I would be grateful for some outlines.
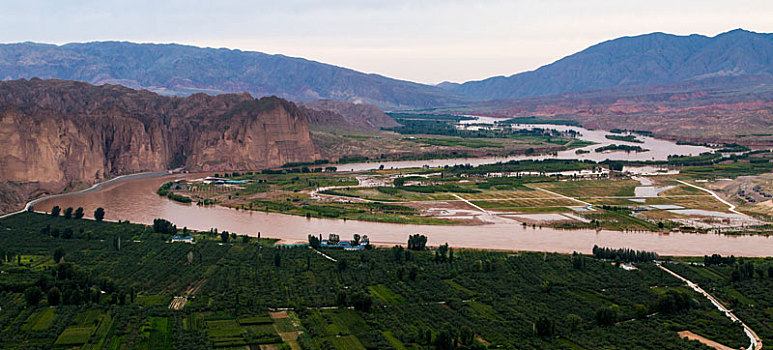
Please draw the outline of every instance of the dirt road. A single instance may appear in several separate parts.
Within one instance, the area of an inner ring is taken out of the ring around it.
[[[693,282],[679,275],[663,266],[662,264],[658,263],[657,266],[668,273],[686,283],[692,289],[708,298],[714,306],[722,312],[733,321],[741,324],[744,329],[744,331],[750,340],[750,346],[746,349],[751,350],[761,350],[763,347],[762,341],[759,336],[728,309],[710,294]]]

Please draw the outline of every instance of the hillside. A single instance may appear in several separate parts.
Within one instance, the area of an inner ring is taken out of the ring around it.
[[[487,115],[503,117],[522,116],[537,116],[544,119],[566,119],[579,121],[587,128],[608,130],[617,129],[646,130],[654,133],[657,137],[689,142],[705,143],[738,143],[758,149],[773,147],[773,82],[773,75],[757,75],[751,76],[716,77],[666,84],[608,88],[599,90],[534,97],[494,100],[459,108],[436,110],[446,112]]]
[[[615,87],[660,84],[714,77],[750,75],[768,75],[773,73],[773,34],[755,33],[738,29],[711,37],[699,35],[680,36],[661,33],[655,33],[631,37],[623,37],[598,44],[533,71],[516,74],[508,77],[500,76],[461,84],[443,83],[439,87],[480,100],[542,96],[567,92],[584,91]]]
[[[301,107],[309,118],[310,125],[324,129],[327,128],[350,128],[364,130],[377,130],[381,128],[385,128],[394,127],[400,125],[395,120],[373,105],[342,102],[331,100],[318,100],[301,104]]]
[[[156,171],[182,167],[192,170],[223,170],[256,169],[279,166],[285,163],[313,161],[319,156],[312,142],[305,115],[293,103],[274,97],[255,99],[247,94],[230,94],[215,96],[196,94],[185,98],[165,97],[146,91],[138,91],[115,85],[94,86],[78,82],[34,79],[0,82],[0,147],[4,150],[0,158],[0,177],[17,195],[5,195],[0,199],[15,202],[21,197],[61,191],[68,187],[97,182],[116,175],[145,171]]]
[[[67,44],[62,46],[32,43],[0,44],[0,79],[6,80],[38,77],[44,79],[52,78],[82,81],[97,85],[106,84],[118,84],[137,89],[146,89],[162,94],[183,96],[198,92],[213,94],[248,91],[253,96],[276,96],[295,101],[308,101],[320,99],[367,103],[390,109],[411,108],[459,104],[466,99],[439,88],[365,73],[299,58],[238,50],[203,48],[173,44],[140,44],[125,42],[92,42]]]

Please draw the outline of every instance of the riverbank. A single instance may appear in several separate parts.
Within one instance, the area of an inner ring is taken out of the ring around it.
[[[714,253],[741,256],[770,256],[773,252],[773,238],[758,236],[728,236],[715,234],[626,232],[588,229],[570,230],[525,227],[517,223],[499,223],[476,226],[448,226],[393,224],[305,217],[250,211],[242,211],[216,206],[207,207],[181,204],[158,196],[155,192],[161,184],[169,181],[170,177],[136,179],[103,187],[100,191],[57,197],[38,204],[38,211],[58,204],[61,208],[83,206],[89,214],[96,206],[105,208],[108,220],[127,220],[138,223],[151,224],[155,218],[166,218],[180,227],[205,231],[215,228],[255,236],[261,231],[262,236],[283,239],[306,239],[309,234],[320,234],[337,233],[343,236],[350,236],[355,233],[368,235],[373,243],[394,244],[403,242],[408,235],[418,233],[428,235],[430,245],[439,245],[448,242],[451,246],[481,249],[498,249],[571,253],[575,251],[588,253],[593,245],[606,246],[625,246],[640,250],[656,251],[664,255],[683,256],[701,256]]]

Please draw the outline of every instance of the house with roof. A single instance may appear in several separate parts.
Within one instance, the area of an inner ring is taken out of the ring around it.
[[[172,243],[184,243],[193,244],[195,243],[193,237],[191,236],[173,236],[171,240]]]

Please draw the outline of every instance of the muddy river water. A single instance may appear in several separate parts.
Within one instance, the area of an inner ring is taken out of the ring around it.
[[[355,233],[369,236],[372,242],[386,244],[405,243],[409,234],[419,233],[427,235],[432,245],[447,243],[454,247],[561,252],[568,253],[575,251],[589,253],[594,245],[655,251],[663,255],[702,255],[715,253],[740,256],[773,256],[773,238],[762,236],[731,236],[710,234],[631,232],[584,230],[565,230],[525,227],[515,221],[473,226],[445,226],[394,224],[332,219],[321,219],[272,213],[243,211],[216,206],[200,206],[178,203],[159,196],[154,192],[164,182],[183,177],[193,177],[189,174],[146,177],[127,177],[121,181],[114,181],[87,192],[64,195],[42,200],[35,204],[35,210],[49,211],[55,204],[63,208],[82,206],[89,215],[97,207],[105,207],[107,220],[128,220],[132,222],[150,224],[154,218],[165,218],[180,227],[201,230],[213,228],[254,236],[261,232],[263,237],[304,240],[310,234],[339,233],[343,239]],[[591,150],[601,145],[590,146],[591,154],[577,155],[573,151],[559,152],[559,158],[615,159],[664,159],[670,154],[698,154],[707,150],[702,147],[676,145],[672,142],[639,136],[645,142],[639,145],[652,151],[637,154],[620,152],[599,154]],[[508,157],[384,163],[387,168],[454,165],[458,163],[482,164],[527,157]],[[572,128],[580,131],[585,139],[603,144],[612,143],[604,137],[605,132]],[[378,167],[381,163],[362,163],[339,166],[341,170],[364,170]],[[548,126],[552,128],[565,129],[569,127]],[[531,159],[546,157],[537,155]]]
[[[89,214],[98,206],[105,208],[109,220],[128,220],[133,222],[150,224],[154,218],[165,218],[181,227],[186,226],[191,229],[206,230],[212,228],[245,234],[256,235],[260,231],[263,237],[303,240],[310,234],[340,233],[344,238],[356,233],[368,235],[374,243],[405,243],[409,234],[420,233],[428,235],[430,244],[441,244],[447,242],[454,247],[562,252],[590,252],[594,244],[601,246],[622,247],[654,251],[666,255],[702,255],[715,253],[740,256],[773,256],[773,238],[762,236],[732,236],[709,234],[629,232],[584,230],[564,230],[524,227],[518,223],[501,223],[473,226],[439,226],[394,224],[332,219],[320,219],[271,213],[243,211],[216,206],[202,207],[190,204],[181,204],[159,196],[154,191],[163,183],[181,175],[133,179],[110,184],[92,192],[55,197],[35,204],[35,209],[49,211],[54,204],[64,208],[83,206]]]

